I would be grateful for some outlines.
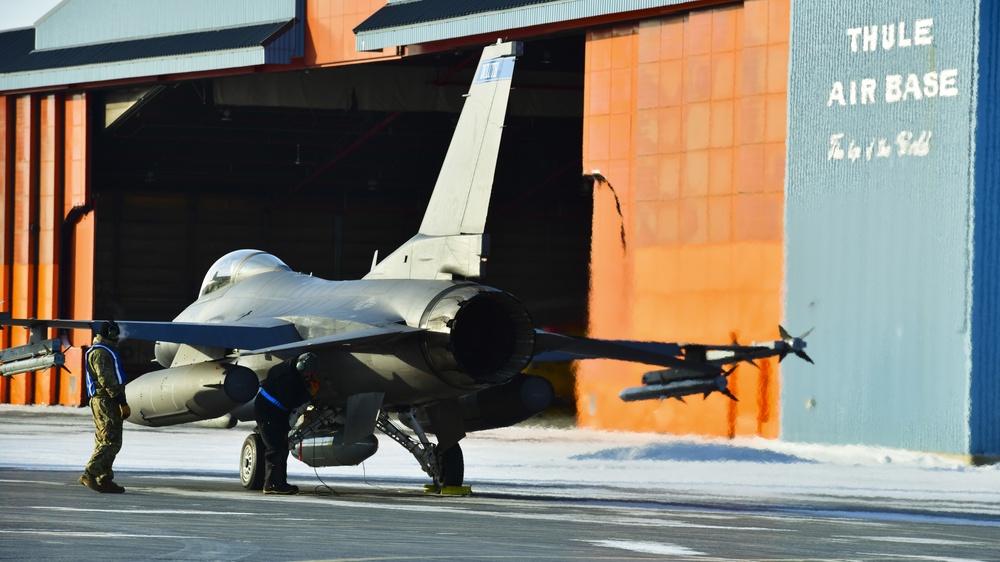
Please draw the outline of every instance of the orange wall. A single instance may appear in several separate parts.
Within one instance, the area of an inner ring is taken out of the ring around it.
[[[90,201],[88,115],[88,99],[86,94],[79,93],[68,96],[65,100],[64,121],[64,180],[62,216],[68,216],[73,208],[87,205]],[[94,213],[85,214],[77,224],[64,226],[73,230],[72,262],[66,265],[72,268],[73,292],[70,311],[73,319],[84,319],[93,317],[95,229]],[[84,363],[80,346],[91,344],[91,334],[89,330],[72,330],[70,336],[73,348],[66,352],[66,364],[71,372],[61,371],[59,386],[59,403],[69,405],[81,405],[85,396]]]
[[[60,125],[62,118],[61,96],[49,95],[40,98],[40,120],[39,179],[39,213],[37,223],[38,254],[37,258],[37,306],[35,314],[37,318],[55,318],[57,314],[58,265],[60,214],[62,171],[60,161],[62,154],[62,131]],[[34,404],[57,404],[57,390],[58,374],[57,369],[50,369],[44,372],[36,372],[34,384]]]
[[[14,182],[13,265],[11,315],[18,318],[36,317],[36,295],[37,254],[32,231],[37,219],[37,179],[36,170],[38,130],[37,126],[38,100],[32,96],[21,96],[15,100],[15,171]],[[24,373],[10,378],[10,403],[25,404],[33,402],[34,373]],[[12,329],[11,344],[15,346],[28,343],[27,330]]]
[[[592,337],[711,343],[776,339],[781,314],[784,155],[790,0],[749,0],[742,5],[705,9],[587,33],[583,163],[586,173],[598,168],[621,198],[628,246],[623,252],[619,231],[621,225],[609,186],[595,183],[589,332]],[[623,388],[639,385],[644,366],[606,361],[584,361],[576,369],[579,425],[603,429],[690,433],[719,436],[749,435],[778,436],[778,371],[774,361],[760,361],[761,370],[742,365],[730,378],[730,387],[741,400],[735,403],[715,393],[706,400],[690,396],[685,404],[674,400],[624,403],[617,396]]]
[[[3,308],[17,318],[52,318],[59,315],[60,248],[65,218],[73,207],[87,204],[89,197],[87,111],[87,99],[84,93],[68,96],[32,94],[6,99],[0,108],[0,161],[0,218],[4,223],[0,241],[0,264],[3,268],[0,280],[0,296],[6,304]],[[84,395],[82,356],[78,348],[68,351],[66,365],[73,373],[52,369],[5,378],[0,386],[0,402],[80,405]],[[73,310],[66,316],[89,319],[92,315],[94,229],[92,216],[88,214],[75,228],[73,262],[61,264],[70,267],[75,286],[65,289],[77,291],[71,299]],[[22,328],[4,329],[3,346],[28,343],[28,331]],[[72,335],[74,346],[89,344],[90,333],[85,330]],[[46,337],[56,337],[52,330]]]
[[[14,168],[13,152],[15,127],[14,118],[14,99],[9,96],[0,96],[0,302],[10,303],[12,298],[11,285],[12,263],[12,238],[8,233],[12,231],[13,225],[12,203]],[[0,403],[9,402],[9,381],[7,377],[0,376]],[[0,330],[0,347],[5,348],[10,347],[10,328]],[[9,306],[2,309],[9,310]]]
[[[306,39],[305,62],[307,66],[323,66],[385,58],[396,58],[395,48],[388,48],[383,52],[356,52],[355,36],[352,30],[358,25],[386,4],[385,0],[348,0],[340,1],[318,0],[307,0],[306,9]]]

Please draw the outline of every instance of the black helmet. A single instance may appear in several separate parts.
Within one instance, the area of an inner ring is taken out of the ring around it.
[[[303,353],[298,358],[296,364],[296,370],[301,374],[313,373],[316,371],[317,363],[316,356],[312,353]]]
[[[120,334],[120,329],[118,325],[113,321],[106,321],[102,323],[99,332],[100,336],[111,341],[118,341]]]

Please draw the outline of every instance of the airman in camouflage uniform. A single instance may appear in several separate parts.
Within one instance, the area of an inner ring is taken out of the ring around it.
[[[124,389],[126,379],[115,349],[120,333],[118,326],[112,321],[103,323],[86,355],[87,386],[95,427],[95,450],[78,482],[99,493],[123,493],[125,489],[113,481],[114,476],[113,463],[122,445],[122,421],[132,413],[126,401]]]

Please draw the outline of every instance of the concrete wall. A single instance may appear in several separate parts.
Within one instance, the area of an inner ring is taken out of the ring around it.
[[[978,1],[921,2],[870,0],[848,3],[793,3],[791,23],[786,204],[786,323],[794,331],[816,327],[809,345],[816,367],[791,361],[784,365],[781,436],[785,440],[880,445],[958,454],[998,452],[998,443],[971,445],[970,388],[975,377],[996,377],[991,367],[971,363],[972,311],[976,308],[972,262],[976,85]],[[996,265],[987,266],[986,275],[994,278]]]

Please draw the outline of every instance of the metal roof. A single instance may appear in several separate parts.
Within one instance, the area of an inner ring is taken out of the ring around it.
[[[293,58],[304,56],[305,32],[305,0],[229,0],[205,4],[199,11],[193,8],[200,0],[153,0],[132,6],[132,12],[122,12],[115,0],[64,0],[33,27],[0,33],[0,92],[68,86],[106,81],[237,68],[267,64],[289,64]],[[180,8],[192,8],[171,15]]]
[[[375,50],[387,47],[416,44],[503,31],[521,28],[640,10],[679,5],[690,0],[422,0],[409,2],[389,3],[354,28],[357,51]]]
[[[288,26],[292,22],[277,22],[266,24],[228,29],[150,38],[69,48],[37,51],[33,50],[35,29],[27,29],[0,34],[0,75],[4,74],[96,64],[102,64],[157,57],[174,56],[260,46]]]
[[[294,24],[292,20],[242,27],[58,49],[37,51],[33,49],[35,32],[32,28],[0,33],[0,91],[34,88],[171,73],[199,71],[271,63],[288,63],[293,53],[286,42],[277,39]]]
[[[117,42],[250,26],[296,18],[304,19],[304,0],[69,0],[64,0],[61,4],[36,22],[35,48],[39,50],[60,49],[102,43]]]
[[[555,0],[470,0],[462,1],[451,0],[447,1],[419,1],[395,3],[391,2],[354,28],[355,33],[366,32],[379,29],[436,21],[444,19],[461,17],[488,12],[510,9],[532,5],[555,3]]]

